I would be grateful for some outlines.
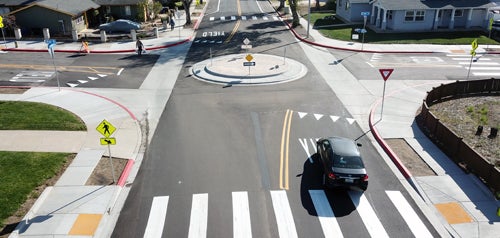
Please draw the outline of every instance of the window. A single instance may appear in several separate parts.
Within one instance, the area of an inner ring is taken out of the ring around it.
[[[405,21],[424,21],[425,13],[425,11],[406,11],[405,17]]]
[[[82,24],[84,22],[84,18],[85,17],[81,16],[75,19],[75,22],[78,26],[78,24]]]
[[[414,11],[406,11],[405,17],[405,21],[413,21],[414,17]]]
[[[393,14],[392,10],[388,10],[386,16],[386,17],[388,20],[392,20],[392,16]]]
[[[347,2],[346,0],[345,9],[346,10],[348,10],[350,8],[350,4],[349,0]]]
[[[456,9],[455,12],[454,17],[463,17],[463,15],[464,11],[461,9]]]
[[[415,16],[415,21],[424,21],[425,11],[416,11]]]
[[[131,7],[129,6],[125,6],[125,15],[130,16],[131,14]]]

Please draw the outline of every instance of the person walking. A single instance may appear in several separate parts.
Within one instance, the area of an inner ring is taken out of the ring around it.
[[[138,55],[141,56],[143,51],[144,46],[142,42],[141,42],[139,38],[138,38],[136,42],[136,46]]]
[[[170,17],[170,23],[171,29],[173,32],[175,25],[175,21],[174,21],[173,17],[174,16]]]

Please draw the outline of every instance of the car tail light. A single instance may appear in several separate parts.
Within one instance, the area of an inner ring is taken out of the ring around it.
[[[334,173],[330,172],[328,175],[329,178],[332,179],[336,179],[336,177]]]
[[[368,181],[369,179],[368,175],[364,175],[362,179],[364,180],[362,181]]]

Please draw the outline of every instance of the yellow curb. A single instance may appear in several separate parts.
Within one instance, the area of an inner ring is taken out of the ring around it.
[[[439,211],[445,218],[449,224],[450,224],[470,223],[474,221],[472,219],[462,207],[461,205],[455,202],[451,202],[449,203],[435,204],[435,206]]]
[[[68,234],[69,235],[80,235],[93,236],[97,228],[102,217],[102,214],[79,214],[79,215],[73,225],[73,226]]]

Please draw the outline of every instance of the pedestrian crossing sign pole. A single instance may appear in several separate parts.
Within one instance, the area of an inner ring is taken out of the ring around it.
[[[476,51],[475,51],[478,47],[477,39],[474,39],[471,44],[472,49],[471,50],[470,52],[471,56],[470,62],[468,70],[468,72],[466,80],[469,80],[470,72],[473,60],[476,55]]]
[[[113,179],[113,183],[115,183],[116,182],[113,164],[112,161],[112,157],[110,147],[111,149],[110,145],[116,145],[116,138],[110,136],[115,132],[116,128],[111,123],[104,119],[96,128],[97,131],[104,136],[104,138],[100,138],[100,141],[101,145],[107,145],[108,147],[109,158],[111,169]]]

